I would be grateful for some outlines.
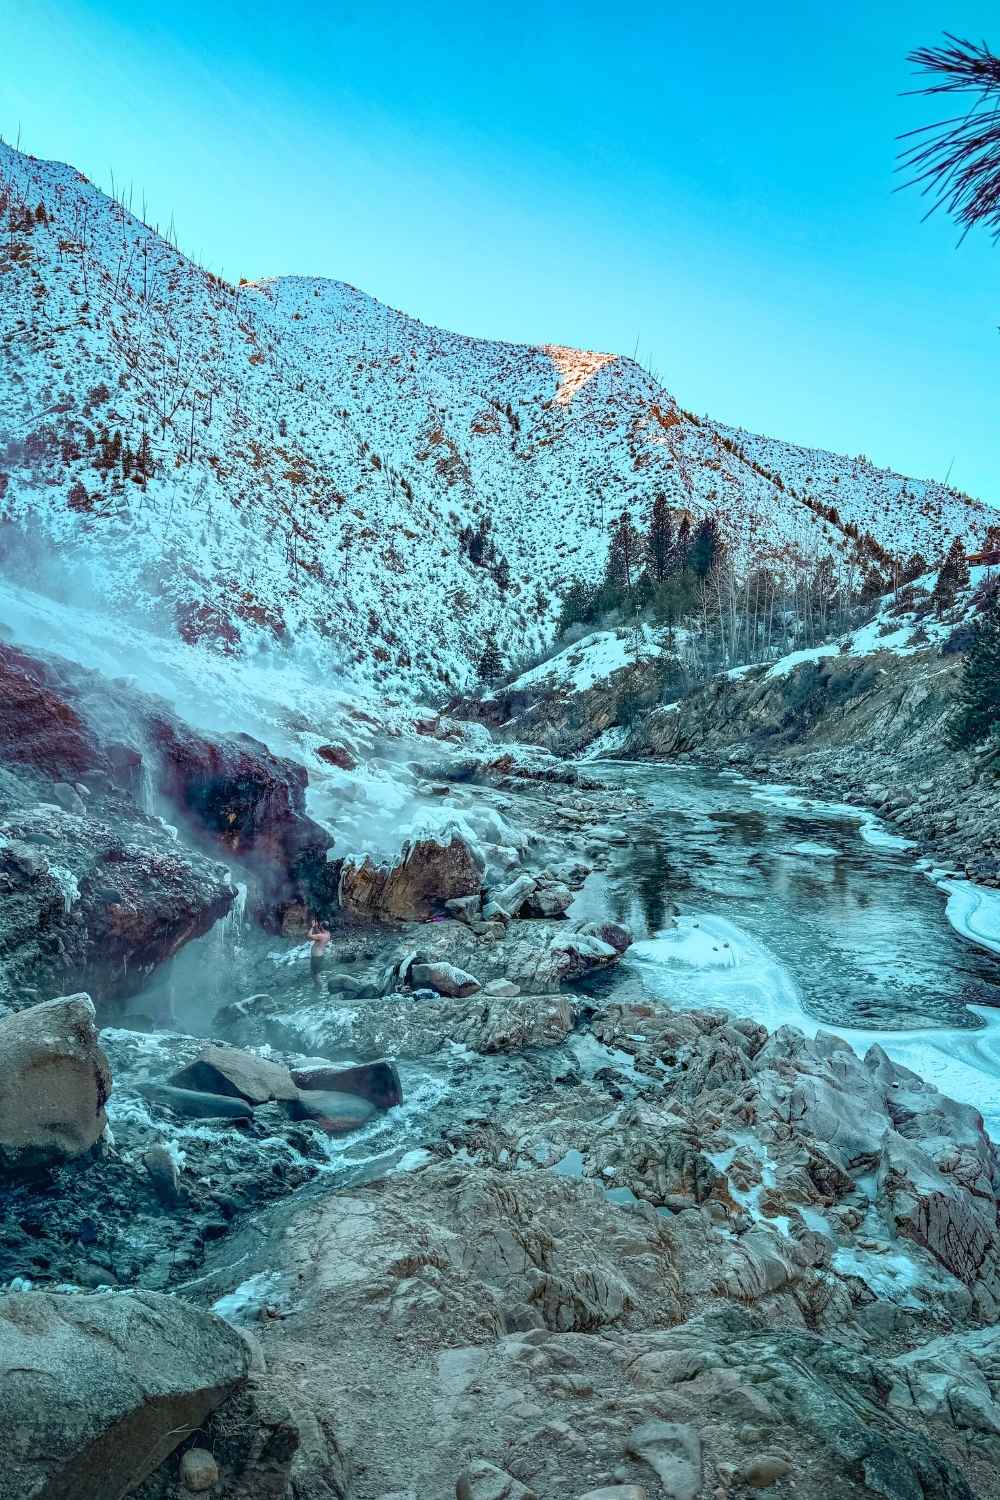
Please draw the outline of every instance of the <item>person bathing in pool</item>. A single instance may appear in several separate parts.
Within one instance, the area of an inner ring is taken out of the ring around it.
[[[310,957],[310,969],[313,986],[319,989],[325,959],[326,950],[331,940],[332,935],[330,930],[318,919],[314,918],[308,932],[308,938],[311,944]]]

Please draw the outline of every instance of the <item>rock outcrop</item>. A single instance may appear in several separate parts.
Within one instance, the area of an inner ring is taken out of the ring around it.
[[[144,715],[144,728],[158,763],[161,792],[197,827],[208,834],[252,872],[258,888],[254,905],[269,925],[279,928],[291,910],[304,916],[308,906],[328,911],[333,902],[338,868],[328,862],[331,836],[305,813],[306,770],[296,762],[274,754],[263,743],[246,734],[208,738],[159,706],[151,706]]]
[[[368,856],[359,865],[346,861],[340,873],[339,904],[346,913],[357,918],[423,921],[436,914],[444,913],[446,902],[478,893],[483,883],[484,872],[481,857],[459,833],[453,833],[445,843],[435,838],[420,838],[406,845],[396,863],[390,867],[377,864]]]
[[[124,817],[127,836],[122,836],[122,816],[87,812],[79,816],[53,804],[32,804],[0,818],[0,1007],[16,1009],[42,996],[81,986],[97,997],[103,1009],[140,991],[152,974],[190,940],[204,934],[230,909],[236,893],[225,868],[174,841],[157,821],[130,809]]]

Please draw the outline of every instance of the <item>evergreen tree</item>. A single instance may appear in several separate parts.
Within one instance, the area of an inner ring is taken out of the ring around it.
[[[681,519],[678,528],[674,550],[674,570],[682,570],[687,566],[691,544],[691,524],[689,515],[684,514]]]
[[[637,582],[640,570],[641,538],[632,523],[627,511],[623,511],[613,524],[606,573],[606,581],[619,594],[629,594]]]
[[[949,744],[954,750],[978,745],[1000,729],[1000,587],[990,591],[976,624],[973,638],[965,659],[956,712],[949,728]]]
[[[886,581],[873,566],[869,566],[864,576],[858,595],[859,602],[866,604],[872,603],[886,592],[887,588]]]
[[[674,561],[674,533],[672,517],[664,493],[656,496],[652,510],[647,545],[647,567],[650,578],[654,585],[662,584],[666,579]]]
[[[502,676],[504,669],[504,665],[494,635],[490,634],[487,638],[478,666],[478,674],[481,681],[487,684],[494,682]]]
[[[148,432],[144,429],[141,437],[136,459],[136,469],[146,478],[152,477],[154,470],[154,465]]]
[[[597,591],[594,586],[583,580],[578,580],[571,584],[562,599],[557,629],[557,634],[561,635],[573,625],[579,623],[592,624],[596,617]]]
[[[646,658],[647,652],[647,644],[645,630],[640,617],[639,611],[637,610],[633,621],[628,630],[626,649],[629,656],[634,663],[638,664]]]
[[[903,584],[914,582],[918,578],[928,571],[928,564],[926,559],[920,552],[916,551],[909,557],[903,568],[900,579]]]
[[[618,696],[616,706],[616,723],[619,727],[630,728],[637,718],[640,708],[638,688],[636,680],[636,671],[634,667],[630,667],[624,677]]]
[[[932,601],[938,614],[954,604],[958,592],[968,586],[970,576],[963,543],[961,538],[956,536],[953,540],[939,572],[932,594]]]
[[[693,534],[688,560],[688,564],[699,579],[706,580],[722,561],[723,545],[715,516],[709,516],[700,521]]]

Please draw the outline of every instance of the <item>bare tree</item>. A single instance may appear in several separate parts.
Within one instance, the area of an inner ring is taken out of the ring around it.
[[[1000,58],[991,52],[985,42],[976,44],[945,32],[946,43],[935,47],[921,48],[909,54],[909,60],[933,80],[911,92],[928,96],[971,94],[974,100],[959,114],[922,126],[900,137],[906,143],[900,154],[901,170],[910,174],[903,186],[916,186],[931,199],[928,215],[942,207],[962,226],[963,236],[980,223],[989,227],[995,239],[1000,237]]]

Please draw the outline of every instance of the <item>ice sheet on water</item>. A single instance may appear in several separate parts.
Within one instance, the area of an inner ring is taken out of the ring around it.
[[[946,916],[953,928],[966,939],[1000,955],[1000,891],[980,886],[970,881],[961,879],[939,878],[934,881],[948,896]],[[931,871],[931,878],[935,877],[936,872]]]
[[[899,850],[915,847],[913,841],[886,829],[881,820],[869,810],[846,803],[835,803],[812,798],[788,784],[757,786],[751,795],[778,809],[791,812],[807,811],[814,817],[858,822],[860,835],[865,842],[874,847]]]
[[[813,1037],[822,1025],[805,1011],[795,979],[783,962],[763,944],[731,922],[715,915],[695,914],[679,917],[677,927],[631,946],[621,964],[640,969],[647,989],[667,1002],[688,1008],[712,1006],[759,1020],[771,1031],[785,1024]],[[979,1111],[989,1134],[1000,1143],[1000,1011],[971,1004],[968,1008],[984,1023],[980,1029],[925,1028],[908,1031],[883,1031],[841,1027],[831,1028],[862,1056],[876,1043],[895,1062],[931,1081],[944,1094]]]

